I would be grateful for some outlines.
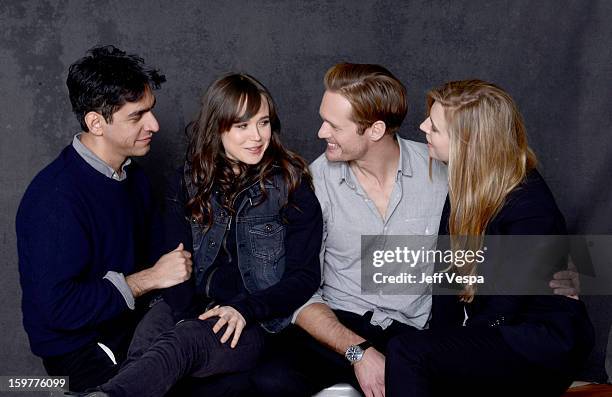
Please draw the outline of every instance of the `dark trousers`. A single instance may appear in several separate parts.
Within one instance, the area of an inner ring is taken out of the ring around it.
[[[360,391],[353,368],[343,355],[337,353],[325,347],[297,326],[289,326],[286,330],[271,339],[265,359],[251,373],[251,381],[257,391],[258,395],[269,397],[311,396],[323,389],[337,383],[350,383]],[[350,312],[340,311],[334,311],[340,322],[347,327],[374,344],[375,348],[384,354],[387,348],[387,342],[395,336],[402,334],[410,335],[418,331],[414,328],[396,321],[386,329],[370,324],[372,313],[369,312],[362,316]]]
[[[571,382],[568,376],[531,364],[516,352],[507,344],[498,328],[459,327],[442,330],[426,330],[407,335],[400,335],[391,340],[387,347],[385,375],[386,397],[465,396],[517,396],[521,395],[546,396],[561,396]]]
[[[217,335],[211,330],[218,319],[200,320],[187,320],[175,325],[168,305],[163,300],[151,308],[139,325],[135,333],[126,362],[115,376],[99,388],[112,396],[163,396],[180,379],[186,376],[205,378],[217,375],[249,370],[255,366],[264,346],[264,331],[257,325],[247,326],[243,331],[237,346],[233,349],[229,347],[229,342],[222,344],[219,340],[226,328],[222,328]]]
[[[100,347],[96,342],[92,342],[75,351],[59,356],[43,358],[43,364],[47,372],[51,376],[67,376],[70,390],[80,392],[104,383],[118,372],[119,365],[113,363],[111,359]]]
[[[68,376],[70,390],[79,392],[92,388],[105,382],[117,373],[121,364],[125,359],[134,330],[141,316],[141,312],[128,312],[107,325],[103,324],[98,327],[98,338],[82,347],[74,351],[57,356],[43,358],[43,364],[49,376]],[[114,364],[109,356],[103,351],[98,342],[103,343],[112,351],[118,364]],[[116,324],[121,324],[120,329]]]

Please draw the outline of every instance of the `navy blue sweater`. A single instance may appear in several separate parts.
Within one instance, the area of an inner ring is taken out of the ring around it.
[[[127,178],[123,181],[116,181],[101,174],[84,161],[72,146],[67,146],[58,157],[35,177],[25,193],[17,213],[16,226],[22,299],[23,320],[33,353],[45,357],[71,352],[92,341],[104,341],[106,334],[119,334],[127,332],[126,317],[132,316],[123,297],[111,282],[103,278],[109,270],[129,275],[144,265],[149,248],[147,244],[152,204],[149,182],[140,168],[134,162],[126,168]]]

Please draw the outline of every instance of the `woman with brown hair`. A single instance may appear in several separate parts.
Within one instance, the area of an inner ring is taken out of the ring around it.
[[[460,290],[458,296],[434,296],[430,329],[397,338],[388,347],[386,365],[386,390],[388,396],[481,395],[520,395],[557,396],[563,393],[590,351],[593,341],[593,331],[582,302],[563,296],[480,294],[475,284],[468,284]],[[512,98],[496,85],[477,80],[449,82],[427,94],[429,115],[419,128],[426,134],[431,161],[441,161],[448,164],[449,192],[440,222],[440,234],[449,234],[452,249],[480,249],[487,235],[566,235],[565,221],[548,187],[536,169],[536,157],[528,145],[523,120]],[[447,270],[461,275],[480,275],[483,266],[473,262],[466,266],[453,265]]]
[[[280,141],[280,123],[272,96],[260,82],[247,74],[230,74],[215,80],[204,95],[199,116],[189,128],[190,141],[186,160],[168,189],[162,247],[182,245],[193,254],[193,272],[190,280],[166,291],[164,300],[154,305],[140,324],[130,348],[130,357],[117,375],[99,389],[112,396],[135,395],[162,396],[183,376],[200,378],[249,370],[254,367],[263,350],[268,334],[279,332],[289,324],[294,311],[311,297],[320,284],[319,252],[322,239],[322,216],[306,163],[301,157],[284,148]]]

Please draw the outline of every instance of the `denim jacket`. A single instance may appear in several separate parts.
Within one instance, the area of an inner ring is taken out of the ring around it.
[[[236,225],[235,229],[239,270],[245,287],[250,293],[268,288],[281,280],[285,267],[285,227],[281,218],[281,209],[288,201],[286,184],[280,173],[276,173],[263,183],[268,196],[264,199],[258,181],[245,189],[241,199],[236,208]],[[209,267],[213,264],[222,245],[225,232],[231,223],[231,217],[219,202],[218,194],[214,194],[211,199],[214,218],[211,228],[206,228],[193,219],[190,221],[193,241],[195,283],[198,293],[206,294],[214,271],[205,281],[204,276]],[[269,332],[279,332],[290,323],[290,316],[261,322],[262,327]],[[184,180],[190,198],[195,195],[195,188],[191,182],[187,166],[185,166]]]

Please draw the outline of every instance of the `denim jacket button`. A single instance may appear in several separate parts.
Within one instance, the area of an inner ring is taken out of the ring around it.
[[[212,241],[210,241],[209,246],[214,248],[216,246],[216,242]]]
[[[270,224],[266,224],[265,226],[265,230],[268,232],[270,232],[272,229],[272,225]]]

